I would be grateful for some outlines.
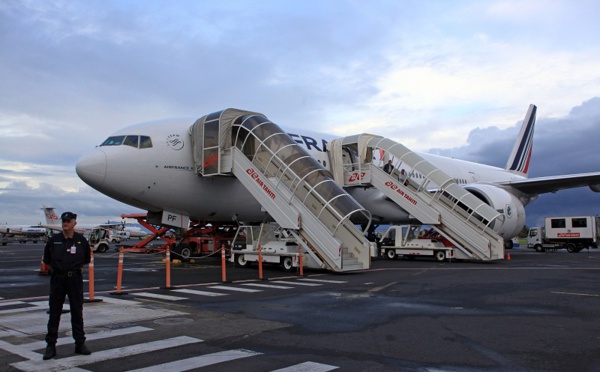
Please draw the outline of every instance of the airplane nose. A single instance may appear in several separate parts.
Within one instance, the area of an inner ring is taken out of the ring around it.
[[[96,189],[102,186],[105,180],[106,174],[107,159],[105,153],[98,149],[95,150],[84,156],[76,163],[76,172],[81,179],[90,186]]]

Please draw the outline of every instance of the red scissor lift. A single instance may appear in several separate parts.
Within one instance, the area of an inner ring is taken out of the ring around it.
[[[195,222],[191,223],[189,229],[185,230],[181,236],[173,236],[169,233],[172,228],[166,227],[157,228],[146,221],[147,214],[122,214],[121,218],[132,218],[137,219],[138,223],[150,231],[151,235],[132,246],[123,246],[124,251],[138,253],[163,252],[169,247],[171,248],[171,259],[177,259],[188,260],[192,257],[209,255],[218,252],[222,246],[225,246],[227,254],[231,247],[233,238],[237,229],[237,224],[219,225],[215,223],[207,224],[202,224]],[[149,247],[148,244],[158,238],[162,239],[165,243],[159,246]]]

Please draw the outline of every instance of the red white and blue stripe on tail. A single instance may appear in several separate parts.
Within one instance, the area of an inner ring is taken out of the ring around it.
[[[530,161],[532,152],[534,128],[535,124],[537,107],[531,103],[524,120],[518,138],[506,165],[506,169],[512,172],[526,177],[528,174]]]

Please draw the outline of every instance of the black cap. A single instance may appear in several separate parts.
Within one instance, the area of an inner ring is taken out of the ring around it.
[[[69,221],[77,218],[77,215],[71,212],[63,212],[61,216],[61,220],[65,221],[65,220]]]

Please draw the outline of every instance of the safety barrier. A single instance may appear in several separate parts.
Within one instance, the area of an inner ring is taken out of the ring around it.
[[[221,247],[221,256],[222,276],[222,281],[223,283],[227,283],[226,276],[226,249],[224,244],[222,244]]]
[[[117,288],[116,292],[110,292],[111,295],[124,295],[128,293],[126,292],[122,292],[121,290],[122,278],[123,266],[124,256],[124,252],[123,248],[120,248],[119,253],[118,269],[117,280]]]
[[[100,302],[104,300],[100,299],[95,299],[95,285],[94,264],[94,257],[93,250],[90,249],[90,257],[89,272],[88,276],[89,292],[89,299],[85,299],[84,302],[87,303]]]
[[[165,287],[161,287],[161,289],[165,289],[170,290],[176,288],[171,286],[171,256],[170,247],[171,246],[167,245],[166,250],[166,260],[165,258],[166,264],[166,283]]]
[[[37,273],[42,276],[46,276],[50,274],[50,267],[44,263],[44,256],[42,256],[40,269],[41,270]]]

